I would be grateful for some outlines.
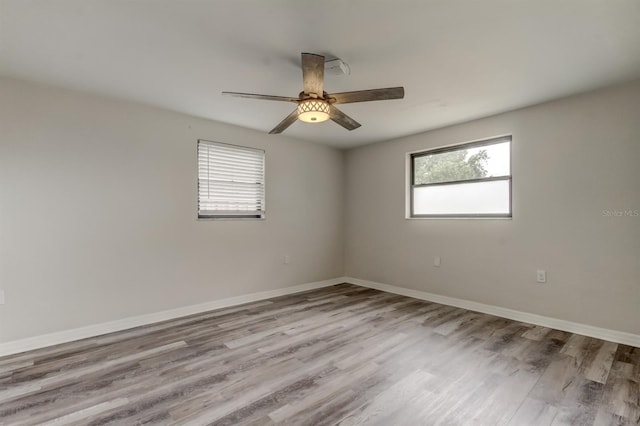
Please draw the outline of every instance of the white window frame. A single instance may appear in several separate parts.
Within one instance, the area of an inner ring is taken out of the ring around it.
[[[416,151],[408,153],[406,157],[407,171],[407,187],[406,219],[437,219],[441,218],[445,219],[450,218],[456,219],[473,218],[498,218],[511,219],[513,214],[513,204],[512,206],[513,193],[512,176],[513,178],[512,161],[512,152],[513,140],[512,135],[505,135],[496,137],[431,149]],[[509,176],[478,178],[479,179],[458,180],[416,185],[414,183],[414,158],[429,155],[461,150],[465,149],[497,144],[507,141],[510,143],[509,170]],[[465,184],[479,182],[499,181],[497,180],[508,181],[509,185],[509,212],[505,213],[449,214],[414,214],[414,188],[424,186]]]
[[[265,179],[265,150],[199,139],[197,143],[197,209],[198,219],[264,219],[266,214],[265,205],[266,190]],[[203,176],[214,171],[220,172],[228,177],[215,179],[211,178],[207,179]],[[212,156],[209,149],[214,149],[218,151],[218,158],[225,158],[221,163],[214,165]],[[239,191],[245,190],[249,196],[247,200],[240,200],[234,190],[234,186]],[[229,208],[212,208],[214,194],[218,200],[217,204],[223,205],[227,204]],[[243,152],[247,154],[247,163],[237,167],[232,164],[234,160],[238,160],[237,165],[241,165]],[[233,173],[243,174],[249,178],[238,178]],[[231,208],[232,204],[240,205],[240,208]],[[225,191],[229,194],[228,199],[224,195]]]

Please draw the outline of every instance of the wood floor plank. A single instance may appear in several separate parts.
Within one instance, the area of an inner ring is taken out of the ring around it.
[[[167,424],[262,425],[501,425],[640,425],[640,348],[633,347],[350,285],[344,284],[184,317],[106,335],[0,358],[0,425],[100,425]]]
[[[603,397],[603,404],[601,411],[625,420],[636,423],[640,422],[640,376],[633,374],[636,365],[623,362],[615,362],[610,372],[610,377],[605,386],[605,391]]]
[[[598,351],[594,360],[584,374],[585,378],[602,384],[606,383],[607,378],[615,357],[618,345],[614,343],[605,341]]]
[[[397,382],[364,405],[358,410],[352,413],[340,422],[340,426],[351,426],[371,424],[389,424],[387,419],[394,416],[395,411],[406,409],[405,405],[411,405],[411,401],[416,399],[421,396],[423,392],[428,392],[428,387],[429,383],[435,376],[422,370],[416,370]]]
[[[560,353],[550,364],[534,387],[530,392],[529,397],[549,405],[558,406],[566,397],[568,392],[574,387],[578,385],[579,372],[579,368],[575,365],[574,358]]]
[[[55,418],[49,421],[42,423],[43,426],[64,425],[68,425],[87,418],[88,417],[95,416],[117,407],[123,406],[129,403],[128,398],[118,398],[111,401],[106,401],[84,409],[75,411],[60,417]]]
[[[532,398],[526,398],[514,415],[510,420],[508,424],[511,426],[534,425],[548,425],[552,424],[558,412],[557,406]]]
[[[547,335],[551,330],[551,329],[544,327],[538,326],[534,326],[529,330],[524,333],[523,333],[522,337],[529,339],[536,340],[542,340],[546,334]]]
[[[374,374],[379,369],[378,365],[372,362],[358,365],[341,374],[341,380],[337,383],[333,381],[325,382],[320,386],[317,387],[313,393],[308,393],[304,398],[300,398],[281,407],[274,411],[269,413],[269,417],[276,423],[283,422],[289,422],[296,418],[305,419],[310,412],[315,411],[318,407],[335,398],[342,395],[346,392],[351,392],[351,384],[356,381],[360,381]]]

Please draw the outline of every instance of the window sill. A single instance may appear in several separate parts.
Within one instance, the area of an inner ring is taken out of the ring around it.
[[[426,216],[424,217],[405,217],[406,220],[445,220],[449,219],[456,220],[511,220],[514,218],[511,216]]]
[[[212,217],[197,217],[197,221],[265,221],[267,217]]]

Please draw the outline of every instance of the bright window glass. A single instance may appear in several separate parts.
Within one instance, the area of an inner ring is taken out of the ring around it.
[[[491,140],[432,150],[411,154],[411,185],[410,189],[411,205],[410,217],[511,217],[511,137],[502,137]]]

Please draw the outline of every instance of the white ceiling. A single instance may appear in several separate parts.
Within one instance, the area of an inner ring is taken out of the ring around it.
[[[334,123],[308,124],[297,122],[284,134],[345,148],[398,137],[477,118],[640,77],[640,0],[387,0],[268,0],[0,0],[0,74],[136,101],[267,132],[294,109],[294,104],[223,97],[219,93],[224,90],[296,97],[301,90],[300,51],[340,57],[350,65],[351,76],[325,76],[325,91],[336,92],[404,85],[406,99],[345,105],[340,108],[363,125],[350,133]]]

